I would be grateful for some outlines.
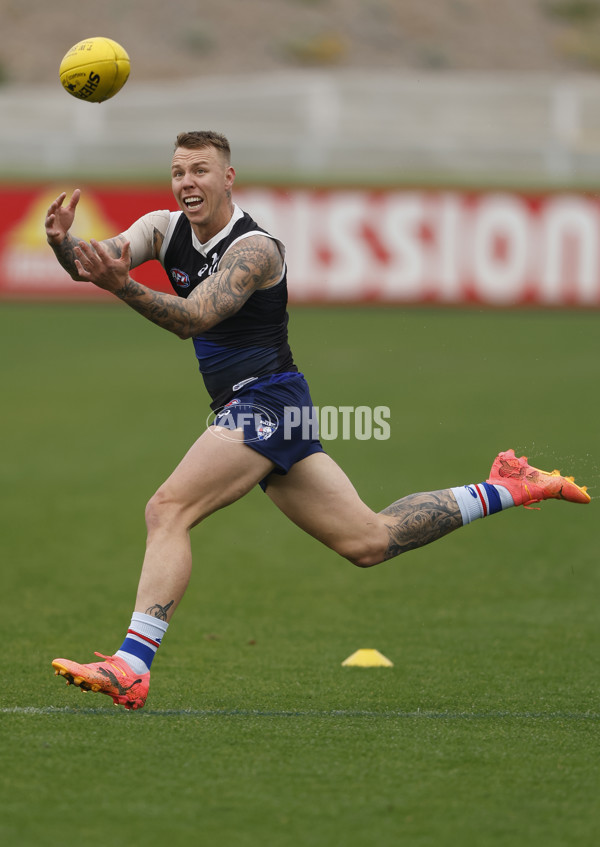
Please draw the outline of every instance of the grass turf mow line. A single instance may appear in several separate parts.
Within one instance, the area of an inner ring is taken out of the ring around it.
[[[247,709],[183,709],[149,710],[135,712],[135,719],[158,717],[252,717],[279,718],[357,718],[449,720],[486,720],[490,719],[541,720],[551,721],[556,720],[595,721],[600,720],[600,713],[594,712],[517,712],[494,710],[488,712],[414,711],[389,710],[383,711],[359,710],[302,710],[294,711]],[[0,714],[15,714],[37,716],[48,716],[68,714],[86,716],[90,715],[118,717],[131,713],[104,707],[95,708],[57,707],[53,706],[41,707],[20,707],[0,708]]]

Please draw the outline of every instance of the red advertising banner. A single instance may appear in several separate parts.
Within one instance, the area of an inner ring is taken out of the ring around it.
[[[109,295],[86,283],[74,282],[59,265],[46,241],[44,223],[47,207],[63,191],[73,189],[62,185],[46,187],[0,187],[0,297],[15,299],[35,298],[52,299],[113,299]],[[134,188],[93,188],[82,189],[82,196],[76,212],[74,232],[80,238],[101,240],[115,235],[124,230],[136,219],[148,211],[172,206],[173,198],[169,191]],[[158,262],[152,262],[136,271],[136,279],[156,289],[169,290],[168,281]]]
[[[290,295],[291,302],[356,302],[515,305],[600,307],[600,198],[582,193],[524,193],[501,191],[374,190],[239,188],[234,195],[237,203],[287,245]],[[0,298],[95,298],[108,296],[87,284],[73,282],[58,265],[44,238],[45,210],[63,186],[46,187],[0,187]],[[133,220],[154,209],[175,208],[170,190],[84,186],[73,232],[82,238],[104,239],[125,230]],[[156,261],[134,271],[133,277],[156,289],[170,291],[168,279]]]

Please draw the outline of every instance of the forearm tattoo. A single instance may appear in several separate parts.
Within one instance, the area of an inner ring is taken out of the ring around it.
[[[60,244],[50,244],[59,263],[74,280],[80,280],[75,263],[75,255],[74,250],[80,239],[68,233]]]
[[[237,312],[256,289],[267,287],[277,281],[281,272],[282,262],[277,246],[272,239],[263,237],[251,237],[243,240],[224,256],[218,271],[198,286],[187,299],[149,289],[130,278],[124,286],[114,294],[147,319],[182,338],[189,338],[202,332]]]
[[[193,324],[192,316],[189,302],[178,296],[152,290],[130,278],[123,287],[113,292],[116,296],[144,317],[159,326],[172,332],[182,338],[190,338]]]
[[[386,560],[436,540],[462,526],[462,517],[457,502],[449,490],[412,494],[395,502],[380,513],[391,518],[386,522],[389,538],[389,543],[385,556]]]
[[[61,265],[73,279],[82,281],[75,264],[76,255],[75,249],[82,239],[80,239],[68,233],[63,240],[61,244],[50,244],[53,250],[57,259]],[[114,258],[120,257],[122,249],[125,239],[120,236],[105,240],[101,243]]]
[[[168,611],[173,604],[175,600],[171,600],[167,605],[163,606],[157,603],[147,609],[145,613],[150,616],[152,616],[161,620],[166,621]]]

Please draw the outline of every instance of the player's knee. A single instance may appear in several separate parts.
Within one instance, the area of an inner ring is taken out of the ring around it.
[[[173,500],[165,489],[161,487],[156,492],[150,499],[146,505],[145,514],[146,525],[149,532],[156,530],[171,520],[175,509],[175,504]]]
[[[205,501],[189,501],[177,491],[165,484],[159,488],[146,505],[145,516],[148,533],[165,529],[169,531],[189,530],[203,520],[212,510],[206,506]]]
[[[376,556],[369,554],[364,554],[359,556],[351,557],[347,557],[351,563],[355,566],[359,568],[369,568],[379,564],[384,560],[380,556]]]
[[[366,539],[360,539],[360,540],[349,544],[343,545],[342,549],[338,549],[338,552],[355,566],[361,568],[369,568],[381,563],[385,559],[384,551],[381,546],[376,540]]]

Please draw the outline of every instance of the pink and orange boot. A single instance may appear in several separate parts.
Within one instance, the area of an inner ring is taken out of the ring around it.
[[[61,658],[53,660],[52,665],[56,674],[65,677],[68,685],[73,684],[80,687],[84,691],[90,691],[102,693],[111,697],[115,705],[122,705],[129,710],[137,710],[144,706],[149,688],[150,672],[142,674],[136,674],[122,658],[115,656],[106,656],[96,651],[95,655],[100,657],[104,661],[87,664],[82,664]]]
[[[498,454],[492,466],[488,483],[503,486],[510,492],[515,504],[527,506],[548,499],[560,499],[575,503],[585,504],[589,503],[591,499],[587,492],[586,486],[579,486],[574,482],[574,478],[562,476],[558,470],[547,472],[531,466],[525,456],[515,457],[515,451],[511,449]]]

